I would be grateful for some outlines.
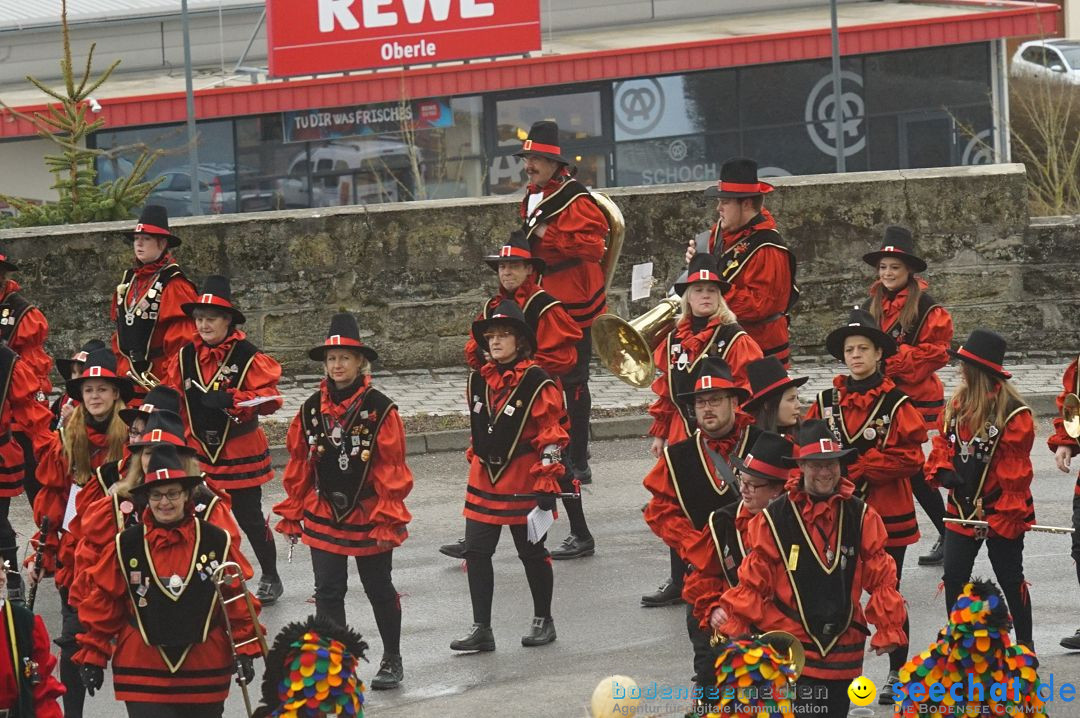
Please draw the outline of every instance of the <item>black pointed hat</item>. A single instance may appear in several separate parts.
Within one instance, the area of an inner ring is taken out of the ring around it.
[[[520,151],[515,153],[514,157],[525,157],[531,155],[548,158],[560,163],[569,164],[569,160],[562,155],[559,143],[559,128],[556,122],[548,120],[541,120],[533,124]]]
[[[926,262],[915,254],[913,237],[911,231],[905,227],[894,225],[886,226],[881,248],[876,251],[868,253],[863,256],[864,262],[876,268],[882,257],[890,256],[900,259],[915,273],[925,272],[927,268]]]
[[[149,414],[149,418],[141,436],[137,441],[130,442],[128,446],[129,450],[135,450],[149,447],[154,448],[165,445],[169,445],[181,453],[187,455],[195,455],[195,449],[186,444],[183,420],[178,413],[167,410],[158,410]]]
[[[719,357],[708,355],[700,360],[693,374],[694,388],[690,391],[678,394],[677,399],[684,402],[693,402],[696,396],[722,390],[734,392],[741,403],[749,396],[749,391],[737,383],[727,362]]]
[[[121,419],[130,426],[133,421],[140,416],[148,418],[152,414],[159,411],[168,411],[176,414],[180,414],[180,395],[176,390],[169,386],[159,384],[150,390],[145,396],[141,404],[136,408],[124,408],[119,413]]]
[[[758,180],[758,163],[752,159],[736,157],[725,161],[721,167],[720,177],[716,185],[705,190],[705,198],[741,198],[754,197],[772,192],[775,188],[770,184]]]
[[[792,458],[793,452],[793,444],[786,438],[773,432],[763,431],[758,436],[745,457],[735,461],[740,471],[768,481],[786,483],[790,475],[790,467],[786,462]]]
[[[174,482],[178,482],[189,491],[204,480],[201,475],[193,475],[188,472],[187,462],[172,444],[165,443],[155,446],[151,453],[148,466],[142,483],[130,489],[133,496],[148,492],[152,488]]]
[[[750,362],[747,366],[747,375],[751,388],[751,396],[743,405],[743,410],[750,411],[756,408],[759,403],[770,396],[782,392],[791,386],[798,387],[806,383],[810,377],[791,378],[782,364],[774,355]]]
[[[132,230],[128,230],[121,233],[132,239],[138,234],[145,234],[166,239],[168,248],[174,248],[182,245],[182,240],[170,231],[168,212],[164,206],[150,204],[144,207],[140,215],[138,222]]]
[[[854,461],[859,456],[856,449],[844,449],[841,444],[837,442],[826,421],[819,419],[805,420],[797,432],[793,456],[783,461],[789,466],[796,466],[798,461],[837,460],[844,464]]]
[[[121,399],[125,402],[130,401],[134,396],[135,392],[133,383],[131,379],[117,375],[117,358],[107,347],[90,352],[84,364],[82,372],[78,378],[67,380],[65,384],[67,395],[81,401],[82,384],[88,379],[101,379],[113,385],[118,389]]]
[[[6,252],[0,249],[0,272],[11,272],[18,271],[18,266],[9,259]]]
[[[374,362],[379,358],[376,351],[363,343],[360,337],[357,321],[351,313],[343,312],[332,316],[324,343],[309,350],[308,355],[313,361],[324,361],[326,353],[330,348],[345,348],[357,351],[370,362]]]
[[[55,361],[56,368],[65,382],[71,378],[71,374],[75,364],[84,364],[92,351],[103,349],[107,349],[107,345],[103,341],[96,339],[88,340],[70,359],[57,358]]]
[[[514,302],[509,300],[504,300],[492,310],[488,316],[477,320],[472,325],[471,332],[474,339],[483,351],[488,351],[488,343],[483,335],[487,328],[495,324],[509,324],[515,327],[535,351],[536,346],[536,338],[533,330],[526,320],[521,308]]]
[[[1010,379],[1013,375],[1002,367],[1006,348],[1006,340],[998,333],[983,329],[975,329],[957,350],[948,349],[948,354],[968,364],[991,374],[1001,379]]]
[[[242,324],[246,321],[244,315],[233,305],[231,295],[231,286],[229,278],[221,275],[209,275],[206,280],[196,302],[182,303],[181,310],[190,317],[194,309],[202,307],[219,310],[231,315],[235,324]]]
[[[715,256],[710,253],[697,253],[692,257],[685,277],[681,277],[674,285],[674,291],[681,296],[690,285],[699,282],[712,282],[718,284],[722,293],[731,287],[730,283],[721,278]]]
[[[864,336],[870,339],[882,352],[882,361],[893,355],[897,352],[897,343],[893,337],[880,329],[879,325],[867,311],[856,307],[850,313],[847,323],[829,333],[825,340],[825,345],[828,352],[840,361],[844,361],[844,341],[851,336]]]
[[[513,261],[531,262],[538,274],[544,271],[546,264],[544,260],[533,255],[530,244],[523,231],[513,230],[506,243],[500,248],[498,254],[485,256],[484,261],[491,269],[498,272],[500,262]]]

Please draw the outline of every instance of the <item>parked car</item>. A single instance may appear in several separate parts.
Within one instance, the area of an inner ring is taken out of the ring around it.
[[[366,138],[361,140],[332,142],[299,152],[289,164],[288,177],[278,180],[278,191],[285,208],[335,206],[351,204],[365,204],[398,201],[400,188],[394,175],[407,176],[409,164],[409,146],[396,140],[379,138]],[[309,189],[309,175],[312,183]],[[420,161],[425,161],[422,153]]]
[[[242,188],[237,192],[237,175],[232,165],[200,164],[198,172],[199,180],[199,200],[203,214],[213,214],[269,210],[275,208],[275,194],[273,188],[249,187],[249,183],[241,181]],[[151,194],[148,201],[165,206],[171,216],[186,216],[192,213],[192,194],[190,173],[187,167],[176,167],[162,172],[159,176],[165,179]]]
[[[1055,39],[1031,41],[1021,44],[1012,58],[1010,74],[1015,77],[1033,77],[1053,79],[1080,86],[1080,40]]]

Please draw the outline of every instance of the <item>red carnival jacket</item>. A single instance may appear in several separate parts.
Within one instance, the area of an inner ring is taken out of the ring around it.
[[[30,306],[18,323],[13,334],[8,341],[8,345],[32,368],[40,383],[42,392],[47,396],[52,390],[50,374],[53,364],[52,358],[45,352],[44,344],[48,337],[49,325],[43,313],[35,306]],[[20,286],[15,280],[7,279],[0,287],[0,302],[5,301],[9,295],[22,291]]]
[[[710,526],[706,526],[686,544],[685,555],[686,561],[695,568],[685,576],[682,597],[691,608],[702,630],[711,633],[710,618],[713,610],[722,607],[721,599],[724,592],[731,588],[725,580],[721,566],[722,559],[717,550]],[[740,500],[735,517],[735,527],[739,534],[744,545],[747,539],[747,530],[754,515],[749,512],[744,503]]]
[[[1078,381],[1078,360],[1073,360],[1066,369],[1063,379],[1063,390],[1057,397],[1058,416],[1053,421],[1054,430],[1048,440],[1048,447],[1053,454],[1062,446],[1068,447],[1074,457],[1080,450],[1080,439],[1071,437],[1066,433],[1061,415],[1065,397],[1071,393],[1080,395],[1080,381]],[[1078,474],[1077,481],[1074,487],[1074,496],[1080,496],[1080,474]]]
[[[35,448],[35,453],[48,442],[52,433],[49,428],[52,417],[47,405],[38,399],[41,392],[39,380],[30,364],[19,358],[14,361],[6,399],[0,409],[0,498],[9,498],[23,494],[23,485],[25,458],[22,447],[11,435],[12,430],[26,433]]]
[[[54,676],[57,659],[50,653],[51,643],[45,624],[41,617],[35,615],[32,620],[31,645],[28,652],[30,659],[37,664],[37,674],[41,680],[32,688],[33,706],[35,718],[62,718],[63,714],[58,700],[67,690]],[[0,653],[4,657],[0,662],[0,709],[10,711],[12,715],[18,715],[18,705],[19,677],[15,674],[16,660],[12,660],[15,653],[9,622],[14,623],[16,619],[10,606],[6,604],[0,608]],[[24,648],[20,645],[17,653],[24,653]]]

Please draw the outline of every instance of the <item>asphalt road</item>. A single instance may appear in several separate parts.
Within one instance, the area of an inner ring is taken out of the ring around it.
[[[492,615],[498,650],[490,654],[458,655],[448,649],[450,641],[470,629],[471,617],[466,576],[460,563],[438,554],[437,546],[463,535],[461,509],[466,471],[463,455],[429,454],[409,458],[417,482],[408,503],[414,518],[407,543],[395,552],[395,581],[404,605],[403,644],[405,683],[399,691],[367,692],[366,712],[369,716],[412,718],[420,715],[582,718],[594,686],[608,674],[632,676],[641,686],[688,685],[692,670],[683,606],[648,610],[639,606],[640,595],[652,591],[668,572],[667,551],[644,524],[639,508],[648,497],[640,481],[652,464],[644,439],[595,443],[592,448],[595,480],[586,499],[587,516],[598,543],[595,557],[555,563],[554,616],[559,638],[552,646],[524,649],[518,640],[530,623],[531,602],[521,566],[506,531],[495,556],[496,588]],[[1035,639],[1045,679],[1053,673],[1055,685],[1080,682],[1080,653],[1070,654],[1058,645],[1059,639],[1080,627],[1080,591],[1069,554],[1068,536],[1031,533],[1026,546],[1025,561],[1035,613]],[[934,530],[919,512],[924,538],[908,552],[902,589],[910,605],[914,651],[925,649],[945,622],[945,606],[938,590],[941,569],[916,566],[916,557],[930,548]],[[1040,524],[1069,526],[1073,478],[1058,472],[1044,444],[1049,425],[1042,421],[1034,451],[1036,512]],[[307,549],[298,545],[292,564],[285,563],[285,543],[279,538],[279,555],[286,592],[280,603],[264,610],[263,620],[271,633],[311,612],[312,575]],[[382,650],[370,609],[354,570],[347,599],[349,619],[371,645],[362,677],[368,682],[377,669]],[[88,700],[86,716],[119,718],[126,713],[111,695],[111,675],[102,694]],[[53,634],[59,627],[58,598],[50,584],[39,591],[38,607]],[[688,701],[656,700],[645,702],[637,715],[682,715]],[[867,654],[865,673],[881,686],[887,674],[887,659]],[[26,537],[30,522],[26,504],[17,499],[13,512],[20,535]],[[1080,716],[1080,704],[1059,702],[1050,705],[1051,716]],[[238,689],[234,688],[225,716],[245,716]],[[271,483],[264,502],[267,507],[281,497],[280,483]],[[555,545],[566,535],[566,519],[560,519],[551,531]],[[976,575],[992,576],[984,550],[976,565]],[[876,716],[888,715],[886,708],[876,708]]]

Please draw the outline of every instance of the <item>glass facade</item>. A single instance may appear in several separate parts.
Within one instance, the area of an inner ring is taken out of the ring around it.
[[[837,153],[843,151],[848,171],[879,170],[992,162],[991,44],[978,43],[847,58],[842,62],[841,124],[839,134],[829,60],[761,65],[677,75],[520,90],[480,96],[432,98],[360,107],[328,108],[199,123],[199,197],[204,213],[326,206],[518,193],[524,185],[523,162],[514,156],[533,121],[552,118],[560,125],[562,153],[574,161],[579,179],[593,187],[665,184],[716,179],[722,160],[737,154],[756,158],[764,177],[833,172]],[[149,176],[165,176],[154,197],[177,215],[189,213],[192,198],[183,125],[97,133],[94,146],[109,152],[99,160],[102,181],[129,170],[131,149],[144,146],[164,150]]]

